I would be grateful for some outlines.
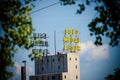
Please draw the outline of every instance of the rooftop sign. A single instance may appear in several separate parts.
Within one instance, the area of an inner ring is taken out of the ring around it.
[[[75,29],[66,28],[65,31],[63,40],[64,44],[63,50],[65,51],[72,52],[80,51],[80,47],[78,43],[80,43],[80,38],[78,37],[79,35],[79,30],[77,29],[73,30]]]
[[[49,50],[47,49],[49,45],[48,44],[47,38],[48,38],[46,34],[47,33],[34,33],[33,35],[34,39],[33,44],[36,48],[31,50],[33,51],[31,52],[35,53],[36,52],[44,54],[42,55],[49,54]]]

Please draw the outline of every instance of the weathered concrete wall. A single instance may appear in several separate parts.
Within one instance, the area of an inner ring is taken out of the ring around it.
[[[30,76],[30,80],[80,80],[80,67],[79,62],[80,64],[79,59],[79,54],[75,53],[70,53],[66,54],[62,54],[56,55],[44,56],[42,60],[35,60],[35,76]]]

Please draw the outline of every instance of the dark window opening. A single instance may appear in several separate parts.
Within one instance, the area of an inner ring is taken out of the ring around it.
[[[60,75],[58,75],[58,79],[60,80]]]
[[[49,59],[47,59],[47,62],[49,62]]]
[[[68,59],[71,60],[71,58]]]
[[[35,79],[38,80],[38,77]]]
[[[60,69],[60,65],[58,65],[58,69]]]
[[[39,70],[37,70],[37,74],[39,74]]]
[[[77,61],[77,58],[74,59]]]
[[[52,79],[55,79],[55,76],[52,76]]]
[[[44,67],[42,67],[42,71],[44,71]]]
[[[47,77],[47,80],[49,80],[49,77]]]
[[[53,63],[55,61],[53,58]]]
[[[77,70],[77,65],[75,66],[76,68]]]
[[[42,75],[42,80],[44,80],[44,77]]]
[[[58,58],[58,61],[60,61],[60,58]]]
[[[78,76],[76,74],[76,79],[78,79]]]
[[[43,59],[42,62],[43,64]]]
[[[64,77],[66,80],[66,75]]]

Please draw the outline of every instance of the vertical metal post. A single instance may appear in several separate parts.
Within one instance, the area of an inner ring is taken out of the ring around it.
[[[56,55],[56,31],[54,29],[54,43],[55,53]]]

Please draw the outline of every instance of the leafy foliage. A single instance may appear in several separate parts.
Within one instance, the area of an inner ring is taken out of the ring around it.
[[[24,49],[28,49],[33,46],[30,40],[32,40],[32,35],[31,35],[34,30],[32,26],[32,20],[30,14],[30,12],[34,6],[32,3],[34,0],[21,0],[23,1],[19,0],[1,0],[0,3],[0,28],[3,33],[1,34],[0,35],[0,80],[6,80],[12,76],[13,75],[11,71],[10,73],[7,69],[9,66],[13,66],[14,64],[13,60],[12,62],[12,56],[13,58],[15,53],[16,47],[16,46],[26,48]]]
[[[94,9],[99,13],[88,25],[89,30],[91,31],[90,35],[93,36],[93,35],[96,36],[95,44],[98,45],[102,45],[102,36],[105,36],[109,38],[110,39],[109,44],[110,46],[114,46],[113,47],[118,45],[120,40],[120,8],[119,4],[120,6],[120,1],[118,0],[85,0],[85,2],[83,2],[80,4],[78,4],[79,8],[77,11],[77,14],[81,14],[85,9],[87,5],[92,5],[90,4],[95,3],[95,7]],[[64,5],[68,5],[75,4],[76,0],[61,0],[61,3]]]
[[[62,0],[60,1],[64,3],[61,4],[66,5],[70,5],[75,4],[75,1],[73,0]]]
[[[42,60],[42,55],[43,57],[42,53],[37,53],[39,52],[35,51],[34,52],[29,54],[29,56],[31,59],[31,61],[36,60],[34,59]]]
[[[114,71],[114,74],[109,74],[106,78],[105,76],[105,80],[120,80],[120,68],[116,68]]]
[[[34,60],[37,59],[41,60],[43,55],[41,54],[43,53],[35,50],[33,51],[28,55],[31,59],[32,62]],[[37,45],[41,45],[42,44],[42,40],[38,39],[40,40],[37,40]],[[32,42],[37,39],[36,38],[35,36],[32,40],[34,40]],[[31,45],[35,46],[34,43]]]

